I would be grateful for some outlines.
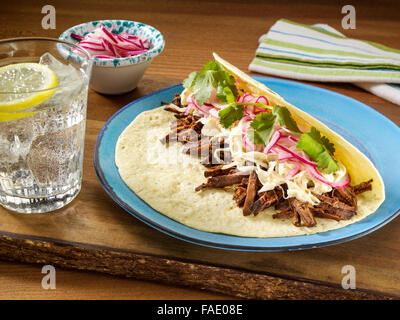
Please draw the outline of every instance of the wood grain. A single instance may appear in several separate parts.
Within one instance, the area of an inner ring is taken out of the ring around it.
[[[41,282],[44,275],[41,273],[42,269],[42,265],[34,264],[25,264],[0,261],[0,289],[0,299],[5,300],[11,300],[22,299],[35,300],[39,299],[54,300],[64,299],[69,300],[97,300],[101,299],[112,300],[129,300],[133,299],[140,300],[160,300],[183,299],[187,300],[198,299],[200,300],[207,299],[219,300],[224,299],[234,299],[230,296],[198,290],[187,287],[172,285],[167,285],[150,281],[131,279],[108,275],[103,273],[93,272],[74,271],[62,268],[56,268],[56,289],[42,289]]]
[[[69,27],[85,21],[110,18],[126,19],[145,22],[161,30],[166,39],[166,50],[154,60],[136,90],[121,96],[100,95],[90,90],[89,94],[83,188],[79,196],[68,206],[54,213],[41,215],[22,215],[0,209],[0,255],[2,259],[38,263],[53,263],[59,266],[98,271],[167,283],[185,285],[241,297],[262,298],[355,298],[400,297],[400,226],[399,218],[369,236],[340,245],[304,251],[277,253],[234,252],[202,247],[172,238],[149,227],[127,214],[108,197],[97,180],[93,166],[93,148],[100,129],[110,116],[130,101],[157,90],[180,82],[188,73],[201,67],[214,51],[240,68],[246,70],[257,46],[257,39],[278,19],[283,17],[308,24],[323,22],[335,27],[351,37],[374,41],[400,49],[400,18],[398,1],[370,2],[353,1],[357,11],[357,29],[342,31],[340,26],[340,6],[336,2],[304,1],[272,1],[268,2],[244,1],[118,1],[118,5],[110,1],[86,1],[88,10],[80,10],[81,4],[75,1],[53,1],[57,14],[57,30],[41,30],[41,8],[46,2],[14,1],[3,7],[0,13],[1,20],[6,22],[0,33],[0,38],[23,36],[56,36]],[[363,102],[400,124],[400,108],[349,84],[312,84],[347,95]],[[342,266],[352,264],[357,270],[357,291],[346,292],[340,289]],[[3,272],[0,278],[0,288],[7,277]],[[151,272],[156,266],[163,277]],[[143,258],[146,264],[136,263]],[[210,280],[204,275],[213,275]],[[197,275],[205,278],[192,278]]]

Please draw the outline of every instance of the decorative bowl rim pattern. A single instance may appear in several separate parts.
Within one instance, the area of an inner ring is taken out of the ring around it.
[[[136,35],[139,29],[145,30],[152,46],[150,50],[144,53],[129,57],[109,59],[99,58],[93,58],[92,56],[93,65],[107,67],[119,67],[137,64],[148,61],[150,61],[162,52],[165,46],[165,40],[161,32],[155,28],[147,24],[140,22],[127,20],[107,19],[105,20],[100,20],[85,22],[71,27],[63,32],[59,37],[60,40],[63,40],[78,44],[78,40],[72,38],[70,33],[75,33],[80,35],[84,35],[93,30],[100,24],[109,27],[112,25],[116,25],[120,30],[119,32],[130,30],[132,34]],[[73,53],[71,53],[72,57]]]

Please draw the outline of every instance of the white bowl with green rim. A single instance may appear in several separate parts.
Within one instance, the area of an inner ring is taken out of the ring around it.
[[[113,33],[118,34],[124,32],[138,36],[142,36],[148,39],[151,47],[147,52],[136,55],[123,58],[106,59],[100,58],[92,58],[93,64],[92,75],[90,85],[95,91],[105,94],[119,94],[126,93],[135,89],[147,68],[155,57],[161,53],[165,45],[165,41],[163,36],[160,31],[149,25],[139,22],[124,20],[101,20],[83,23],[70,28],[65,31],[60,35],[59,39],[71,42],[79,45],[79,41],[72,37],[72,33],[83,36],[92,31],[101,25],[109,29],[114,26]],[[73,53],[69,53],[73,57]]]

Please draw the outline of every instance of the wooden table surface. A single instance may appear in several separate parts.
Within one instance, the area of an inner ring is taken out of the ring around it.
[[[22,1],[14,0],[1,7],[0,18],[3,22],[0,31],[0,38],[31,36],[56,37],[67,28],[86,21],[113,18],[140,21],[154,26],[165,35],[166,47],[163,53],[153,61],[136,91],[120,96],[103,96],[90,90],[88,104],[88,136],[95,138],[105,121],[128,102],[162,88],[179,82],[194,70],[198,70],[214,51],[241,69],[246,71],[257,46],[257,39],[279,18],[285,18],[306,24],[327,23],[351,37],[373,41],[400,49],[400,7],[398,1],[351,1],[356,8],[357,26],[355,30],[341,30],[341,7],[347,3],[340,4],[336,1],[258,1],[134,1],[130,0],[108,1],[103,0],[91,1],[50,1],[56,9],[56,30],[45,30],[41,29],[41,9],[47,1]],[[0,299],[28,299],[32,298],[55,299],[114,299],[209,299],[230,298],[229,296],[192,289],[150,282],[115,277],[98,273],[57,269],[57,290],[45,290],[41,289],[41,266],[1,261],[0,266]],[[277,272],[272,264],[284,256],[289,275],[308,267],[296,265],[303,257],[313,255],[314,263],[326,267],[323,261],[332,258],[336,253],[348,250],[349,254],[343,261],[343,265],[356,261],[353,254],[366,256],[360,275],[360,283],[367,286],[370,275],[381,271],[386,274],[390,273],[392,268],[399,268],[399,264],[391,265],[395,261],[400,261],[400,244],[398,234],[400,230],[400,221],[397,219],[371,235],[347,244],[310,251],[298,252],[288,255],[271,254],[265,256],[265,264],[271,263],[272,273]],[[372,107],[400,125],[400,108],[350,84],[331,84],[311,83],[317,86],[329,89],[352,97]],[[123,215],[123,211],[109,200],[95,178],[92,161],[93,145],[86,145],[83,188],[91,188],[91,198],[105,203],[117,214]],[[397,273],[384,279],[388,282],[377,286],[377,291],[400,297],[400,279]],[[21,218],[0,209],[0,214],[8,214],[14,219]],[[379,246],[391,242],[383,248]],[[383,256],[378,255],[380,251],[384,252]],[[73,205],[71,210],[77,210]]]

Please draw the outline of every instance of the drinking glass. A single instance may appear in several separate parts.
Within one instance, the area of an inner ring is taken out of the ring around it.
[[[49,38],[19,38],[0,41],[0,204],[7,209],[23,213],[42,213],[59,209],[73,200],[79,192],[81,188],[88,87],[92,65],[90,55],[83,49],[71,43]],[[51,87],[43,89],[32,89],[36,83],[45,80],[33,71],[37,66],[30,63],[40,64],[39,69],[44,69],[57,81]]]

